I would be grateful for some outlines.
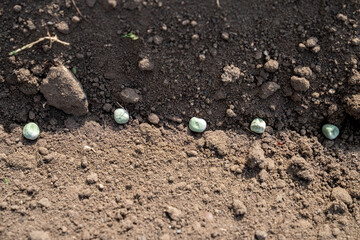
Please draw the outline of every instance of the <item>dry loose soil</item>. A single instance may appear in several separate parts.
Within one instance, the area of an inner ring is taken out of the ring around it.
[[[134,239],[138,240],[201,239],[291,239],[341,239],[360,240],[360,2],[355,0],[203,0],[52,0],[46,1],[0,0],[0,239]],[[40,137],[33,142],[22,137],[22,127],[29,122],[37,122],[41,131]],[[209,125],[204,133],[191,133],[187,122],[194,116],[204,118]],[[113,119],[113,111],[120,106],[130,111],[130,122],[119,126]],[[338,126],[341,134],[334,140],[328,140],[321,134],[321,126],[328,123]],[[266,132],[260,135],[249,131],[250,122],[258,116],[267,122]],[[13,55],[9,53],[41,38],[56,36],[63,42],[44,40]]]

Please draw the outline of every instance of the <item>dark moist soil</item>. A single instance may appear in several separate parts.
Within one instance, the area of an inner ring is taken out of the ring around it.
[[[9,239],[237,239],[360,239],[360,123],[360,76],[357,71],[360,54],[359,24],[360,6],[357,1],[233,0],[192,1],[130,0],[84,0],[18,1],[2,0],[0,4],[0,220],[0,239]],[[62,64],[69,68],[81,83],[87,97],[89,112],[83,116],[73,116],[51,106],[39,90],[51,67]],[[48,35],[56,35],[71,46],[44,41],[13,56],[7,55],[12,51]],[[39,125],[42,133],[37,141],[30,141],[22,138],[22,127],[31,120]],[[209,126],[204,134],[195,134],[187,129],[188,120],[194,116],[205,118]],[[112,112],[119,106],[125,107],[132,116],[128,124],[120,126],[115,123]],[[333,141],[325,139],[321,132],[321,125],[331,122],[340,128],[340,136]],[[249,131],[249,123],[256,117],[264,118],[268,126],[265,133],[258,135]],[[120,97],[124,88],[135,88],[141,100],[132,104]],[[140,39],[134,40],[123,36],[130,32]],[[144,57],[149,60],[148,66],[142,65]]]

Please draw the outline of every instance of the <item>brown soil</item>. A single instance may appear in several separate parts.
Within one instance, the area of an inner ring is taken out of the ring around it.
[[[116,0],[84,0],[18,1],[2,0],[0,4],[0,55],[0,239],[9,239],[280,239],[360,239],[360,76],[358,72],[360,20],[360,6],[357,1],[233,0],[206,1]],[[51,68],[62,64],[72,69],[87,95],[88,113],[82,116],[69,115],[49,105],[39,88]],[[70,46],[44,41],[13,56],[7,54],[48,34],[69,43]],[[36,122],[42,131],[37,142],[22,138],[22,127],[29,121]],[[192,116],[203,117],[209,125],[204,134],[192,134],[186,125]],[[120,104],[130,112],[131,121],[121,127],[114,122],[112,113]],[[334,141],[326,140],[321,133],[321,125],[331,122],[340,128],[340,136]],[[254,117],[262,117],[268,124],[265,134],[259,135],[249,132],[249,124]],[[140,98],[132,103],[121,98],[120,92],[126,88],[135,89]],[[123,35],[133,32],[139,39],[133,40]]]

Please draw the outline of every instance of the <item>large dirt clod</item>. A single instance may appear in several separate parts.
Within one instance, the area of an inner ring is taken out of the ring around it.
[[[349,96],[344,99],[345,105],[345,109],[347,113],[356,119],[360,119],[360,94],[357,94]]]
[[[61,65],[56,67],[52,67],[49,72],[46,79],[44,79],[40,87],[41,92],[47,100],[49,105],[53,106],[63,111],[68,114],[77,115],[75,116],[84,115],[88,112],[88,102],[84,91],[81,84],[71,72],[65,67],[65,66]]]

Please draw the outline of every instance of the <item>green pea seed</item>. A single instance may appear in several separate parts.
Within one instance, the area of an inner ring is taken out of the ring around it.
[[[325,137],[331,140],[336,139],[334,138],[338,137],[339,133],[340,133],[339,128],[334,125],[330,124],[326,124],[324,125],[323,125],[322,129],[322,133],[323,133]]]
[[[26,139],[33,140],[37,139],[39,137],[40,131],[39,127],[35,123],[31,122],[27,124],[26,124],[23,129],[23,135]]]
[[[250,127],[251,131],[255,132],[256,133],[260,134],[264,132],[265,132],[266,126],[266,124],[264,120],[260,118],[255,118],[251,123]]]
[[[126,110],[122,108],[119,108],[114,111],[114,120],[119,124],[124,124],[128,122],[129,120],[129,114]]]
[[[200,118],[192,117],[189,122],[189,127],[191,131],[199,133],[204,132],[207,126],[207,124],[205,120]]]

